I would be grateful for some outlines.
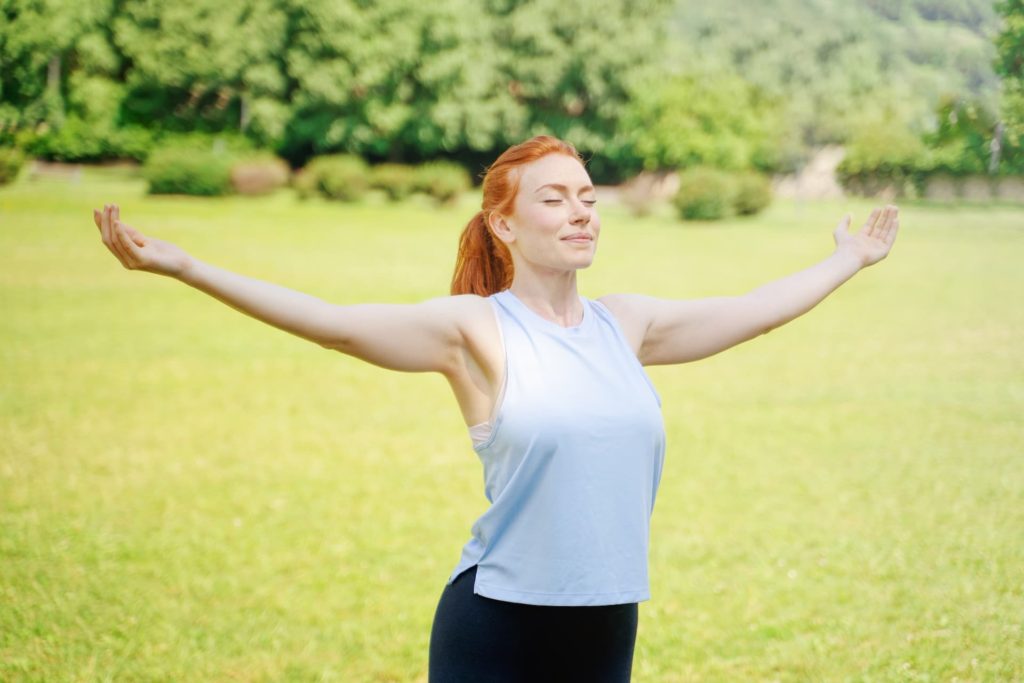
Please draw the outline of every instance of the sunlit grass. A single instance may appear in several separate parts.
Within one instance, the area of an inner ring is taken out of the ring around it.
[[[0,195],[0,680],[240,680],[425,681],[429,630],[438,597],[475,519],[486,508],[479,466],[448,388],[439,377],[388,373],[263,326],[172,280],[123,270],[101,245],[88,209],[117,200],[128,223],[181,245],[205,261],[341,302],[418,300],[446,294],[458,231],[474,209],[471,196],[459,206],[299,203],[286,193],[263,199],[149,198],[137,179],[88,173],[81,184],[21,182]],[[1024,210],[905,206],[900,237],[889,259],[858,275],[808,315],[768,335],[699,363],[650,370],[663,399],[670,448],[652,525],[652,600],[641,604],[634,681],[1004,681],[1024,678],[1024,305]],[[828,256],[833,225],[848,209],[861,221],[871,205],[859,202],[778,203],[757,219],[684,226],[662,215],[642,220],[606,205],[599,259],[580,279],[585,296],[628,290],[681,298],[742,292]]]

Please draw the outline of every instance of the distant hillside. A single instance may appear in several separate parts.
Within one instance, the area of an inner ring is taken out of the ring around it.
[[[746,0],[678,1],[671,28],[673,48],[669,58],[678,68],[731,69],[761,88],[785,100],[802,144],[843,140],[856,123],[870,116],[904,124],[919,130],[934,126],[934,108],[942,96],[971,96],[991,108],[994,104],[998,83],[992,67],[995,52],[991,39],[1000,27],[993,0],[763,0],[754,4]]]

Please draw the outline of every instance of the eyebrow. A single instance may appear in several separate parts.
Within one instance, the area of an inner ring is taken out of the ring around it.
[[[541,186],[535,190],[535,194],[540,192],[542,190],[550,188],[565,192],[568,188],[564,185],[555,183],[552,183]],[[580,188],[580,193],[587,191],[593,191],[595,190],[594,186],[590,185],[586,185]]]

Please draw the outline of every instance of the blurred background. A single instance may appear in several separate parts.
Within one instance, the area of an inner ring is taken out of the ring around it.
[[[665,173],[693,167],[774,175],[777,194],[831,197],[842,191],[871,195],[1024,199],[1024,186],[1003,177],[1024,173],[1021,3],[1016,0],[771,0],[763,3],[673,1],[445,0],[441,2],[326,0],[191,0],[169,3],[134,0],[8,0],[0,18],[0,144],[8,178],[18,157],[63,162],[146,161],[156,150],[208,147],[215,136],[220,150],[267,152],[299,170],[317,156],[342,153],[373,163],[407,164],[440,159],[457,162],[474,176],[506,146],[541,132],[565,137],[590,157],[590,171],[601,184],[619,184],[645,172],[626,199],[675,192],[678,181]],[[264,166],[247,185],[284,182],[283,169]],[[402,170],[389,167],[380,183],[401,194]],[[225,181],[215,188],[168,187],[183,192],[229,192]],[[713,175],[695,178],[704,183],[723,182]]]

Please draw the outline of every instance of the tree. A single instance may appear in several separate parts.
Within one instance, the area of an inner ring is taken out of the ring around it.
[[[279,0],[243,0],[228,3],[212,0],[167,3],[160,0],[126,0],[114,24],[115,41],[130,63],[125,83],[129,91],[125,104],[126,122],[150,124],[173,130],[253,129],[255,137],[270,141],[281,136],[287,117],[287,81],[281,58],[285,43],[287,18]]]
[[[293,99],[295,110],[284,144],[294,156],[331,150],[341,150],[396,160],[463,148],[490,149],[506,130],[522,127],[522,112],[499,78],[497,48],[490,41],[493,22],[480,2],[469,0],[427,3],[416,0],[384,0],[368,4],[351,0],[297,0],[289,9],[294,28],[286,55],[288,71],[295,84]]]
[[[773,168],[778,164],[783,142],[779,132],[783,127],[779,103],[767,97],[744,79],[730,72],[704,71],[644,83],[637,87],[633,100],[622,118],[625,158],[633,157],[647,170],[688,167],[702,165],[728,170],[763,169]]]
[[[1024,0],[1004,0],[996,6],[1004,21],[1002,30],[995,40],[998,56],[995,68],[1002,78],[1003,90],[1002,94],[1001,111],[1005,128],[1005,138],[1009,149],[1003,155],[1007,168],[1018,173],[1024,173]]]
[[[73,68],[81,58],[88,62],[95,52],[96,41],[87,39],[88,35],[96,33],[112,11],[112,0],[81,0],[74,2],[59,0],[3,0],[0,11],[3,22],[0,26],[0,100],[6,107],[0,116],[8,120],[8,125],[34,125],[43,121],[58,127],[64,120],[69,64]]]

